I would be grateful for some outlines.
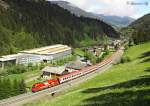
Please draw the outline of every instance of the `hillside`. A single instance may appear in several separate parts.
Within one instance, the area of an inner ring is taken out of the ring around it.
[[[130,17],[124,16],[125,17],[113,16],[105,15],[101,14],[97,14],[97,16],[98,16],[103,20],[106,22],[110,23],[111,25],[116,26],[119,28],[121,27],[125,27],[132,23],[135,19],[134,19]]]
[[[74,5],[71,3],[65,1],[61,1],[57,0],[59,1],[50,1],[55,4],[56,4],[65,9],[66,9],[71,12],[71,13],[76,15],[77,16],[82,16],[96,19],[103,20],[103,21],[108,23],[112,25],[116,28],[125,27],[130,24],[130,23],[134,21],[134,19],[130,17],[126,17],[112,16],[101,14],[96,14],[91,12],[87,12]]]
[[[65,1],[51,1],[51,3],[56,4],[63,8],[68,10],[69,11],[73,14],[80,17],[81,16],[92,18],[96,19],[97,17],[91,13],[89,13],[81,9],[75,5],[69,2]]]
[[[43,0],[0,0],[0,52],[1,50],[0,55],[2,55],[14,53],[20,50],[38,47],[48,45],[59,43],[66,44],[74,46],[78,46],[79,42],[89,37],[94,40],[98,38],[100,39],[103,35],[107,35],[110,37],[119,37],[118,33],[109,25],[99,20],[82,17],[78,17],[70,13],[69,11],[62,8],[55,4],[52,4],[51,2]]]
[[[150,53],[150,47],[149,49],[150,42],[140,45],[134,46],[130,48],[125,52],[124,56],[128,56],[132,60],[129,62],[125,63],[116,65],[111,68],[113,69],[108,70],[108,71],[96,76],[96,77],[92,79],[87,81],[79,86],[75,88],[74,88],[67,93],[51,100],[48,96],[36,102],[27,104],[24,106],[83,106],[81,105],[88,106],[149,106],[150,102],[150,56],[149,51]]]
[[[150,41],[150,14],[146,14],[148,15],[145,15],[132,23],[126,28],[122,29],[123,33],[127,35],[128,36],[132,36],[133,39],[136,44],[141,43],[146,41]]]

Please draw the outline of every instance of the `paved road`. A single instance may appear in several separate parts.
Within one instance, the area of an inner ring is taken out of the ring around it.
[[[54,93],[57,95],[58,95],[62,94],[60,93],[63,92],[72,87],[74,87],[83,82],[85,82],[85,81],[94,77],[99,73],[101,73],[108,69],[109,68],[115,63],[119,61],[123,53],[123,52],[122,48],[121,50],[118,50],[118,51],[113,58],[113,61],[112,62],[108,64],[103,67],[102,67],[97,70],[93,72],[83,76],[79,78],[73,80],[66,83],[61,84],[57,86],[35,93],[28,93],[20,95],[6,99],[0,101],[0,106],[20,106],[26,103],[31,102],[35,100],[37,100],[47,95],[50,95]]]

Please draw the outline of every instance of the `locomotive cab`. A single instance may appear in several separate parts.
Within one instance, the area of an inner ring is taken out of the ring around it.
[[[45,84],[43,83],[37,83],[33,85],[32,88],[32,92],[36,92],[42,90],[44,87],[45,89]]]

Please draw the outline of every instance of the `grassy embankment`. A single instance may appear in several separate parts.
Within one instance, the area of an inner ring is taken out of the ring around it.
[[[89,106],[140,106],[149,106],[150,102],[150,46],[149,48],[150,42],[145,44],[135,46],[130,48],[125,52],[124,56],[129,56],[131,60],[132,61],[122,64],[120,64],[113,66],[113,68],[106,72],[96,76],[96,77],[86,82],[75,88],[74,88],[67,93],[61,96],[55,98],[51,100],[47,97],[44,98],[39,101],[32,103],[27,104],[24,106],[82,106],[80,105]]]

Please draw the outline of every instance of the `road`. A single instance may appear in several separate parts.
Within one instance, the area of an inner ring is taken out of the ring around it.
[[[120,49],[114,56],[112,62],[108,64],[103,67],[102,67],[97,70],[93,72],[78,78],[70,81],[66,83],[61,84],[57,86],[35,93],[31,93],[31,92],[24,94],[13,97],[6,99],[0,101],[0,106],[20,106],[26,103],[33,102],[31,101],[37,100],[41,98],[46,96],[47,95],[51,96],[52,94],[59,95],[63,92],[64,92],[69,89],[78,85],[81,83],[85,82],[85,81],[94,77],[98,74],[103,72],[105,71],[113,65],[113,64],[118,62],[121,58],[123,53],[123,49]]]

